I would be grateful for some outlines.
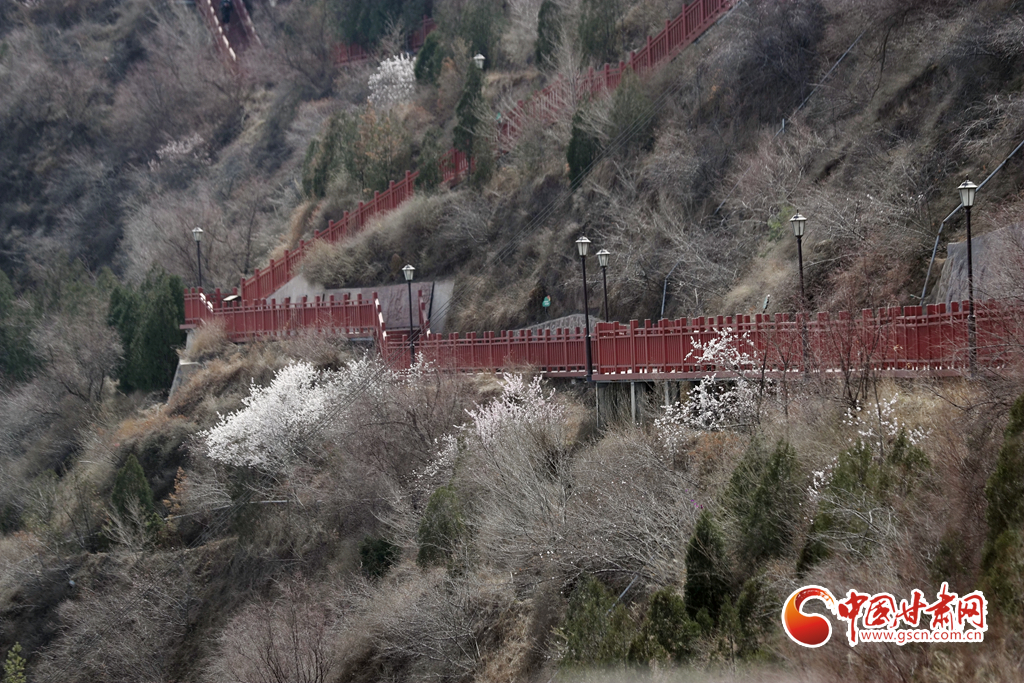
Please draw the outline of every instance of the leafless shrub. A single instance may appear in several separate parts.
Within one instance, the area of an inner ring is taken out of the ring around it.
[[[686,544],[702,507],[708,500],[699,482],[673,470],[670,456],[660,452],[641,433],[630,432],[604,439],[597,447],[581,452],[572,462],[573,499],[567,509],[564,548],[557,550],[560,560],[593,572],[614,572],[623,575],[637,574],[650,582],[662,585],[670,584],[679,577],[684,563]]]
[[[196,227],[203,228],[202,255],[203,282],[209,290],[211,282],[227,286],[234,283],[261,260],[267,249],[265,231],[269,222],[268,217],[262,210],[262,201],[257,188],[247,188],[229,203],[221,201],[210,186],[205,184],[186,192],[166,192],[153,197],[138,197],[130,202],[122,250],[126,257],[128,278],[141,281],[155,263],[171,273],[182,276],[186,283],[194,286],[198,284],[198,269],[197,250],[192,231]]]
[[[260,20],[268,23],[271,30],[260,31],[267,51],[273,58],[271,62],[275,68],[286,79],[295,83],[299,88],[308,90],[314,100],[330,92],[337,70],[334,60],[333,48],[337,41],[332,31],[331,3],[326,0],[317,0],[307,5],[285,4],[263,4]]]
[[[483,569],[460,576],[452,576],[443,570],[420,571],[409,562],[395,569],[380,585],[361,584],[347,598],[352,614],[346,625],[349,633],[371,635],[370,666],[379,672],[394,671],[416,680],[461,678],[470,676],[478,667],[488,644],[488,628],[504,613],[512,608],[516,596],[510,577],[505,573]]]
[[[338,663],[336,654],[332,647],[336,617],[316,585],[300,577],[281,586],[278,594],[273,600],[258,598],[240,611],[219,635],[219,650],[208,670],[213,680],[238,681],[321,683],[335,679]]]
[[[171,142],[198,133],[203,140],[213,140],[223,136],[222,127],[237,123],[244,82],[233,78],[207,51],[209,32],[183,5],[168,5],[152,12],[154,29],[142,39],[147,48],[148,59],[133,66],[118,87],[111,124],[119,131],[118,142],[129,154],[142,161],[149,161],[158,149]]]
[[[170,509],[169,521],[180,515],[189,515],[203,519],[211,517],[215,513],[232,506],[231,483],[227,474],[204,458],[196,458],[191,462],[188,470],[179,470],[175,483],[174,492],[169,496]]]
[[[375,396],[364,396],[354,408],[352,422],[339,428],[344,432],[337,437],[349,452],[356,455],[355,459],[375,473],[374,478],[386,477],[407,487],[411,484],[414,471],[421,470],[434,456],[443,436],[465,420],[465,411],[469,404],[468,383],[460,375],[429,367],[425,372],[406,381],[395,382],[386,393]],[[351,465],[339,463],[343,468]]]
[[[61,680],[71,677],[94,680],[169,680],[175,677],[175,653],[193,622],[198,604],[197,587],[192,573],[181,564],[164,565],[159,558],[135,561],[123,556],[97,559],[90,573],[77,576],[76,599],[63,601],[57,611],[61,632],[48,648],[39,654],[34,674],[41,680]]]
[[[27,532],[17,532],[12,534],[0,536],[0,586],[0,604],[9,604],[11,599],[19,589],[20,585],[34,576],[46,557],[44,546],[34,534]]]
[[[110,540],[114,543],[119,551],[137,556],[152,544],[152,537],[148,530],[150,525],[146,515],[141,506],[137,497],[133,497],[128,500],[126,508],[123,512],[113,508],[109,510],[107,523],[105,531]]]
[[[734,75],[730,88],[737,116],[752,121],[776,123],[798,105],[809,89],[816,58],[818,44],[824,36],[826,13],[820,0],[801,0],[782,4],[767,2],[754,3],[742,12],[737,20],[741,34],[745,34],[735,63],[730,70]]]
[[[500,37],[500,45],[502,53],[508,61],[517,66],[525,65],[532,57],[537,36],[537,29],[538,13],[542,0],[513,0],[508,5],[507,14],[509,18],[509,24]]]
[[[659,452],[639,434],[624,434],[605,439],[601,445],[572,453],[571,444],[583,419],[578,407],[570,407],[563,417],[553,408],[550,422],[509,416],[498,422],[495,415],[476,415],[474,428],[459,447],[455,484],[463,489],[473,513],[473,544],[484,560],[500,567],[522,567],[536,564],[538,558],[559,563],[567,572],[585,571],[639,574],[660,582],[678,574],[688,528],[696,516],[698,495],[672,472],[671,458]]]
[[[105,325],[105,308],[97,302],[76,316],[52,316],[33,332],[33,344],[47,361],[45,375],[50,382],[61,387],[68,394],[86,404],[94,403],[101,397],[105,378],[112,373],[123,352],[116,332]]]
[[[694,136],[672,126],[659,135],[652,154],[648,157],[641,173],[640,181],[641,187],[650,189],[658,198],[661,204],[676,207],[685,211],[693,211],[704,199],[699,187],[698,176],[703,165],[700,153],[694,143]]]

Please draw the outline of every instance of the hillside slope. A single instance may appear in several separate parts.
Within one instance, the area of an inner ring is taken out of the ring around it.
[[[303,274],[316,285],[371,288],[400,281],[402,264],[415,264],[417,279],[453,279],[449,330],[494,330],[535,324],[583,310],[576,237],[610,250],[609,318],[743,313],[800,309],[791,215],[807,216],[804,261],[809,307],[827,309],[916,303],[938,228],[966,174],[979,183],[1024,137],[1024,7],[1019,0],[814,0],[745,2],[648,80],[628,79],[611,97],[574,101],[561,119],[534,124],[507,155],[492,147],[495,114],[551,82],[629,53],[680,9],[668,0],[460,0],[255,2],[252,14],[264,47],[246,51],[237,70],[225,68],[198,16],[185,5],[135,0],[0,4],[0,268],[0,655],[31,680],[598,680],[610,679],[1020,680],[1024,562],[1021,369],[1003,368],[973,378],[898,382],[855,372],[724,382],[636,384],[638,424],[633,424],[630,388],[531,378],[447,374],[429,366],[394,373],[365,345],[313,335],[234,346],[212,325],[198,331],[183,356],[203,366],[169,399],[160,383],[177,323],[178,290],[199,280],[192,228],[203,226],[203,283],[226,288],[411,169],[422,172],[415,197],[350,239],[312,251]],[[944,583],[960,595],[983,589],[990,606],[983,644],[848,647],[837,619],[831,643],[809,650],[787,638],[778,617],[785,597],[804,585],[931,599]],[[387,23],[382,7],[406,24],[430,11],[439,25],[422,81],[389,105],[367,106],[376,61],[339,68],[331,57],[339,40],[398,52],[408,25]],[[971,228],[980,234],[1018,222],[1024,207],[1024,159],[1017,157],[979,193]],[[451,189],[424,174],[453,143],[468,147],[478,162],[469,180]],[[758,358],[724,357],[713,342],[704,349],[708,363],[759,367]],[[964,237],[956,217],[941,242]],[[488,58],[481,74],[469,59],[479,52]]]

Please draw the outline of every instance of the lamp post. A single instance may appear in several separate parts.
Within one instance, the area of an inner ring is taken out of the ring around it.
[[[805,308],[806,304],[804,286],[804,280],[802,262],[802,239],[804,232],[804,226],[807,219],[798,213],[790,219],[798,245],[798,260],[801,300],[801,308]]]
[[[581,260],[583,279],[584,305],[586,335],[585,342],[586,382],[592,381],[591,339],[589,323],[589,305],[586,272],[586,257],[590,241],[586,236],[581,236],[576,243]]]
[[[410,354],[410,368],[415,364],[415,353],[413,337],[413,317],[412,312],[413,308],[411,292],[411,283],[413,279],[415,268],[411,265],[407,264],[402,269],[407,285],[408,290],[409,318],[410,327],[409,332]]]
[[[603,284],[604,306],[604,317],[605,321],[609,321],[607,290],[607,282],[606,271],[611,253],[607,249],[602,249],[596,253],[601,269],[602,267]]]
[[[974,303],[971,232],[971,209],[975,201],[977,186],[968,179],[957,188],[966,214],[968,287],[968,318],[969,370],[971,377],[975,375],[976,357],[976,327]]]
[[[202,287],[201,253],[201,243],[203,232],[201,228],[197,226],[191,231],[196,244],[197,252],[198,282],[198,285],[201,290]]]
[[[479,53],[472,58],[474,63],[478,69],[482,70],[484,68],[484,64],[486,59],[485,56]]]
[[[802,261],[802,239],[804,232],[806,218],[799,213],[797,213],[790,219],[797,242],[798,250],[798,261],[800,288],[800,305],[802,316],[802,338],[804,369],[805,374],[808,370],[808,340],[806,318],[806,302]]]

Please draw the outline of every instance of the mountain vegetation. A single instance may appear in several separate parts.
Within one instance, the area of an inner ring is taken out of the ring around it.
[[[584,296],[574,242],[581,233],[610,252],[608,317],[619,320],[796,310],[840,310],[920,303],[938,230],[940,266],[946,243],[966,236],[955,189],[967,176],[980,184],[1024,139],[1024,5],[1018,0],[746,0],[649,78],[626,77],[612,94],[574,98],[551,120],[530,120],[510,150],[495,143],[504,113],[549,84],[624,60],[681,11],[679,0],[252,0],[251,13],[259,39],[228,65],[194,5],[160,0],[18,0],[0,3],[0,558],[0,646],[4,680],[595,680],[612,679],[1021,680],[1024,579],[1024,377],[1013,363],[975,378],[892,379],[867,373],[656,384],[642,391],[635,425],[615,388],[536,378],[527,367],[503,377],[450,374],[423,362],[396,372],[363,343],[309,334],[235,345],[213,324],[184,335],[183,291],[201,280],[193,228],[202,227],[202,283],[227,289],[412,170],[419,171],[415,197],[340,243],[315,245],[301,266],[314,287],[374,287],[399,282],[402,264],[415,264],[418,279],[453,281],[448,327],[459,332],[510,329],[581,311]],[[847,646],[840,637],[812,651],[787,640],[778,618],[784,598],[803,585],[931,597],[943,582],[960,595],[981,589],[989,600],[989,630],[977,645]],[[973,234],[1021,228],[1024,193],[1020,151],[977,194]],[[467,181],[448,188],[437,169],[444,152],[454,146],[475,159]],[[758,357],[736,357],[725,335],[701,343],[702,362],[757,367]],[[803,245],[806,300],[802,300],[788,221],[798,211],[808,218]],[[426,15],[438,24],[416,56],[402,54]],[[168,394],[179,359],[202,365],[189,382]],[[336,47],[356,43],[373,57],[338,65]],[[1006,295],[1024,302],[1019,266]]]

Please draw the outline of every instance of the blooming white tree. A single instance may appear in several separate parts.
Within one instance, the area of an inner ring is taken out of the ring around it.
[[[244,407],[231,415],[221,416],[217,426],[202,433],[211,459],[233,465],[252,467],[275,473],[284,472],[294,465],[311,459],[327,428],[344,420],[348,406],[364,392],[379,393],[392,378],[391,374],[379,361],[363,358],[338,371],[320,371],[308,362],[293,363],[279,371],[270,385],[263,387],[253,385],[250,395],[243,400]]]
[[[479,439],[484,447],[493,447],[511,429],[554,428],[564,420],[565,406],[554,401],[554,391],[545,394],[539,375],[527,384],[522,375],[510,375],[506,379],[500,396],[488,404],[467,412],[472,420],[470,428]]]
[[[860,440],[879,444],[883,453],[886,444],[895,440],[902,430],[912,445],[919,445],[928,435],[928,431],[920,426],[914,427],[910,426],[897,415],[896,407],[899,397],[897,392],[890,400],[878,399],[872,404],[857,402],[855,408],[847,410],[844,423],[856,430]],[[851,439],[850,444],[855,443],[858,439]]]
[[[670,450],[675,450],[698,432],[716,431],[750,425],[757,414],[757,384],[747,375],[758,367],[755,357],[756,352],[746,335],[737,336],[731,328],[725,328],[716,337],[705,343],[695,340],[692,346],[699,355],[696,362],[702,367],[710,365],[734,373],[735,377],[728,384],[716,383],[719,372],[708,374],[692,389],[686,401],[664,406],[665,413],[654,422],[659,435]]]
[[[445,435],[436,440],[436,456],[417,477],[429,479],[442,474],[450,476],[460,453],[468,444],[473,448],[497,454],[505,441],[520,444],[525,440],[532,442],[543,435],[543,440],[548,442],[554,434],[556,442],[564,433],[563,425],[566,415],[566,406],[554,400],[555,392],[544,393],[539,376],[528,382],[520,375],[510,375],[505,378],[501,395],[489,403],[466,411],[472,422],[458,428],[458,432]]]
[[[368,83],[371,93],[368,99],[371,104],[380,109],[387,109],[410,100],[414,92],[415,80],[413,59],[407,54],[399,54],[381,62],[376,72],[370,76]]]

